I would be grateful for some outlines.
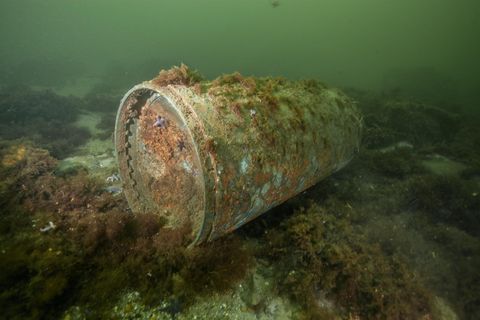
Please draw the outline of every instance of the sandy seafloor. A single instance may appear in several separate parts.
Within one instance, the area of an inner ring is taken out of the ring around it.
[[[183,249],[181,235],[163,230],[155,215],[136,216],[129,212],[117,175],[112,135],[117,105],[126,88],[96,88],[90,79],[61,88],[4,87],[0,93],[0,255],[0,317],[7,319],[402,319],[480,319],[480,129],[478,116],[463,110],[461,106],[423,101],[395,93],[383,94],[345,89],[357,102],[364,116],[364,133],[360,153],[347,167],[224,238],[190,250]]]

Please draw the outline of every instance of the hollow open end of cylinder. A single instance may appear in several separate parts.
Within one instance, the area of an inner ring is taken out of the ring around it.
[[[138,86],[128,92],[121,103],[116,122],[115,141],[120,174],[124,183],[124,192],[131,208],[134,213],[155,213],[163,218],[167,227],[182,230],[188,230],[191,236],[191,242],[195,243],[200,235],[203,227],[205,212],[205,185],[202,167],[196,144],[191,132],[183,116],[174,103],[167,96],[156,90]]]

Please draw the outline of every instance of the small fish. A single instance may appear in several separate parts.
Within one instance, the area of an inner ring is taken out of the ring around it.
[[[280,4],[280,1],[278,0],[271,0],[270,3],[270,4],[273,8],[277,8]]]

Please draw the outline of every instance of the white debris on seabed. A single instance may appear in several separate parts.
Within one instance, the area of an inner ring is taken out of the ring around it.
[[[55,224],[51,221],[49,221],[48,225],[42,228],[40,228],[40,232],[47,232],[56,228]]]
[[[406,141],[401,141],[396,143],[381,149],[379,151],[383,153],[386,153],[398,150],[399,149],[413,149],[414,147],[412,144]]]
[[[81,155],[69,157],[62,160],[59,163],[56,171],[59,173],[66,173],[77,170],[77,169],[84,168],[88,170],[89,176],[103,180],[107,175],[109,180],[109,178],[116,179],[111,173],[118,169],[115,159],[112,153],[104,153],[96,155]]]
[[[122,187],[120,186],[109,186],[104,189],[104,190],[109,193],[110,193],[114,196],[116,196],[122,193],[123,191]]]
[[[107,177],[106,180],[107,183],[112,183],[120,181],[120,175],[117,173],[116,173],[112,174],[113,175]]]
[[[468,167],[464,164],[450,159],[442,155],[436,154],[431,154],[421,161],[422,166],[432,173],[438,175],[451,176],[455,176],[460,174],[463,170]]]
[[[144,305],[141,301],[140,293],[135,291],[126,294],[121,298],[119,302],[113,308],[112,313],[113,319],[144,319],[169,320],[173,318],[168,312],[164,312],[160,306],[152,307]]]

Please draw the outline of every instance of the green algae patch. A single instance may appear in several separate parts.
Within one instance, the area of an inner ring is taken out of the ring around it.
[[[280,230],[269,232],[265,239],[269,243],[267,251],[271,259],[280,263],[284,267],[279,269],[280,290],[291,296],[297,301],[304,304],[306,317],[319,317],[328,313],[328,303],[335,304],[337,310],[344,310],[344,316],[349,315],[367,319],[375,318],[388,319],[400,318],[414,319],[430,313],[430,297],[426,289],[419,284],[414,274],[401,259],[385,256],[377,245],[371,244],[352,228],[348,218],[339,213],[331,212],[326,208],[314,205],[306,209],[300,210],[281,224]]]
[[[100,181],[91,179],[84,171],[64,176],[55,175],[56,162],[45,150],[37,149],[27,144],[14,145],[6,144],[0,150],[1,159],[0,177],[7,177],[1,201],[0,238],[2,258],[0,262],[0,306],[8,319],[56,318],[71,306],[76,305],[88,310],[93,317],[108,317],[114,304],[120,296],[129,290],[136,290],[142,293],[144,304],[151,305],[163,300],[173,301],[183,308],[187,308],[197,296],[226,291],[242,279],[251,264],[252,256],[239,239],[233,236],[218,241],[211,245],[188,250],[183,235],[185,230],[173,230],[164,228],[164,221],[154,214],[134,215],[127,212],[125,200],[114,197],[103,190]]]
[[[479,233],[480,218],[478,214],[480,207],[480,197],[478,197],[480,190],[480,186],[476,183],[472,181],[467,181],[455,176],[445,176],[429,175],[427,176],[421,176],[411,182],[410,189],[410,201],[415,207],[425,212],[432,221],[436,221],[453,225],[470,233],[478,237]]]

